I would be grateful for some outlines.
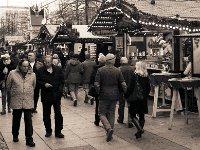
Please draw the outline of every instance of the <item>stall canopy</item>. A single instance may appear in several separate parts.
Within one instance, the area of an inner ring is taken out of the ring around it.
[[[36,37],[29,42],[29,44],[49,44],[51,39],[52,39],[59,27],[59,25],[57,24],[44,24],[46,25],[42,25],[40,29],[39,34],[36,36],[38,37]]]
[[[115,0],[108,2],[107,1],[103,3],[95,18],[92,21],[88,27],[89,31],[96,32],[96,34],[103,32],[105,30],[112,32],[117,31],[123,30],[127,31],[132,31],[134,32],[142,29],[153,30],[160,30],[158,29],[167,30],[181,30],[189,32],[200,32],[200,19],[199,15],[200,13],[199,6],[200,8],[200,3],[193,1],[168,1],[170,0],[162,1],[156,1],[155,5],[153,5],[148,1],[130,1],[130,3],[123,0]],[[122,27],[121,24],[125,24]]]
[[[68,23],[62,23],[59,27],[55,34],[50,41],[52,43],[73,42],[71,43],[95,43],[102,42],[111,41],[110,38],[101,36],[96,36],[92,34],[93,33],[87,31],[87,25],[72,25]]]

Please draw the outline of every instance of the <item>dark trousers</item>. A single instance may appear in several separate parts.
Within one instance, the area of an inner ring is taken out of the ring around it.
[[[37,105],[39,97],[40,86],[36,85],[35,89],[34,90],[34,110],[36,110],[37,109]]]
[[[95,122],[98,123],[100,122],[100,120],[98,112],[99,102],[99,98],[97,97],[95,97],[96,104],[95,109]]]
[[[19,133],[20,124],[22,113],[23,112],[24,112],[24,116],[25,128],[25,132],[26,140],[32,140],[33,131],[32,120],[31,109],[13,109],[13,114],[12,127],[12,131],[13,137],[18,137]]]
[[[46,130],[47,133],[51,133],[52,132],[51,121],[51,106],[53,106],[55,115],[55,133],[60,133],[63,128],[63,117],[61,113],[61,101],[55,101],[51,103],[47,103],[43,102],[42,105],[43,103],[43,120]]]
[[[119,102],[118,113],[118,120],[122,122],[123,122],[124,118],[124,114],[125,104],[125,99],[123,95],[123,93],[121,93],[119,98]]]

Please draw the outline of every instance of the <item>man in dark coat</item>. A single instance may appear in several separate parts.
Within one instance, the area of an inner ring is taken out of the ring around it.
[[[39,69],[40,68],[44,65],[40,62],[36,60],[36,55],[33,51],[29,51],[31,52],[28,52],[28,60],[30,64],[32,69],[33,69],[33,71],[37,76],[37,73]],[[37,113],[37,105],[39,97],[40,86],[39,85],[37,81],[37,78],[36,81],[36,86],[34,90],[34,110],[33,108],[32,113]]]
[[[106,65],[98,69],[95,79],[95,87],[98,94],[99,92],[99,113],[100,119],[103,124],[105,129],[107,132],[107,137],[106,141],[108,142],[112,140],[113,128],[114,128],[115,112],[117,100],[119,99],[119,84],[123,89],[125,93],[126,89],[126,84],[124,80],[123,76],[121,72],[118,68],[114,67],[115,57],[113,54],[109,53],[106,56]]]
[[[52,63],[52,56],[48,55],[44,58],[44,66],[39,69],[38,72],[37,77],[39,85],[40,83],[41,89],[41,99],[43,106],[43,119],[46,130],[46,134],[45,137],[49,137],[52,135],[51,118],[51,107],[53,104],[55,116],[55,136],[59,138],[64,138],[64,136],[61,132],[61,131],[63,128],[63,118],[61,112],[61,99],[63,88],[64,78],[62,70],[58,66],[54,66]]]

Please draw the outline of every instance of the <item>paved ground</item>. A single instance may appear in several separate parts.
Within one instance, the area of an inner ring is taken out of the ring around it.
[[[197,119],[193,119],[189,120],[189,125],[186,125],[183,118],[180,118],[180,115],[177,115],[174,120],[173,129],[168,131],[168,127],[169,113],[162,114],[161,112],[157,118],[153,118],[149,115],[146,116],[146,121],[145,132],[142,139],[138,140],[135,139],[134,134],[137,130],[134,128],[127,128],[126,124],[119,124],[116,122],[113,139],[111,142],[105,142],[105,132],[102,126],[97,127],[93,124],[94,118],[94,107],[89,104],[83,104],[83,92],[79,93],[80,101],[78,104],[78,107],[73,107],[72,102],[69,98],[65,99],[62,99],[62,112],[64,119],[64,128],[62,132],[66,135],[64,139],[58,139],[53,136],[49,138],[44,137],[45,133],[42,118],[42,112],[41,103],[39,103],[38,113],[33,116],[34,135],[33,136],[36,146],[35,148],[30,148],[25,145],[24,130],[24,123],[22,119],[19,138],[19,143],[12,143],[12,137],[11,130],[12,114],[7,114],[3,116],[0,116],[0,150],[24,150],[28,149],[43,150],[123,150],[165,150],[199,150],[200,144],[200,127],[199,125],[200,121]],[[150,101],[150,113],[152,108],[152,101]],[[52,121],[54,124],[53,116],[52,114]],[[127,109],[125,114],[127,117]],[[117,110],[116,115],[117,117]]]

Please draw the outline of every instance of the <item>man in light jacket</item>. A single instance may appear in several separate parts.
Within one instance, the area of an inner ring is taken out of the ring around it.
[[[33,100],[34,94],[34,89],[36,85],[36,78],[35,73],[33,73],[29,63],[28,60],[24,59],[20,60],[17,68],[9,73],[6,84],[7,88],[10,92],[11,99],[10,102],[10,106],[13,110],[12,130],[13,138],[13,142],[17,142],[19,141],[18,137],[19,133],[20,123],[22,112],[24,112],[25,132],[26,140],[26,145],[32,147],[36,146],[35,145],[35,144],[32,137],[33,133],[32,118],[31,113],[31,109],[33,109],[34,105],[34,98]]]

